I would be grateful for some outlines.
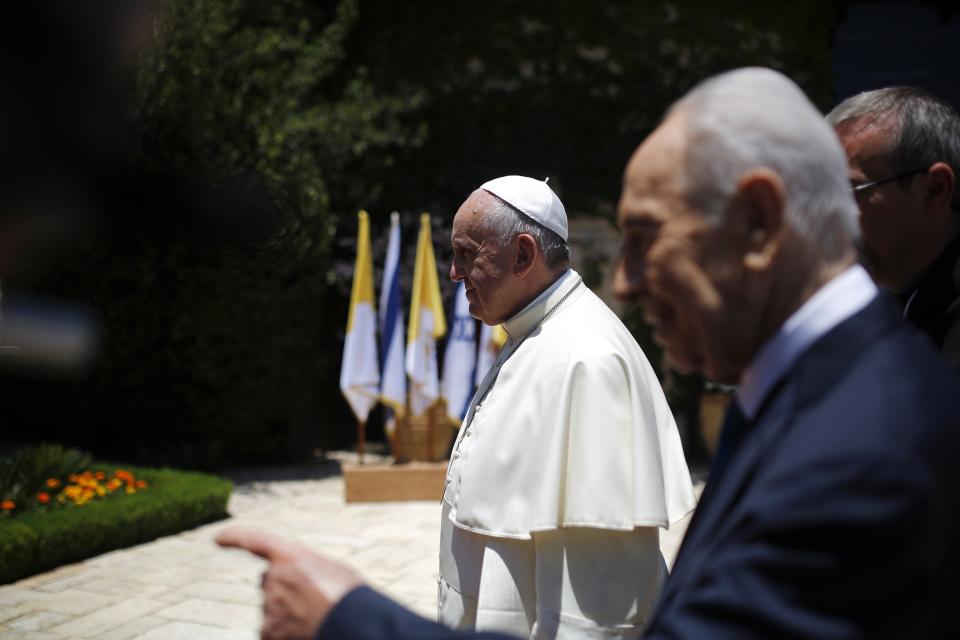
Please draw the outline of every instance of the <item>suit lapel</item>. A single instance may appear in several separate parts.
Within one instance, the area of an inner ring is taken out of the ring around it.
[[[767,450],[776,442],[777,436],[786,430],[789,420],[768,421],[765,415],[770,406],[778,403],[780,396],[785,396],[783,401],[792,404],[789,397],[794,391],[789,388],[789,377],[784,384],[779,385],[765,403],[750,432],[745,438],[726,470],[716,484],[709,480],[686,533],[667,586],[684,583],[689,576],[697,574],[697,570],[708,556],[707,549],[721,539],[725,516],[734,505],[745,488],[747,481]],[[775,415],[784,416],[785,411],[776,411]]]
[[[710,550],[725,541],[724,521],[746,491],[750,480],[766,456],[788,431],[795,415],[820,398],[846,373],[858,356],[883,335],[902,325],[897,304],[887,294],[881,294],[865,308],[824,335],[803,355],[764,401],[753,427],[716,486],[709,480],[689,526],[657,609],[657,614],[669,608],[669,604],[697,575],[702,564],[710,559]]]

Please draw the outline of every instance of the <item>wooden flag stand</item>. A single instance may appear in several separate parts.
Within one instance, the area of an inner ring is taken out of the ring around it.
[[[432,405],[423,416],[406,416],[398,419],[395,437],[391,443],[396,462],[379,464],[363,464],[363,426],[358,424],[358,465],[343,464],[342,469],[345,485],[345,502],[380,502],[441,499],[447,466],[445,455],[453,431],[448,426],[445,403],[441,400]]]

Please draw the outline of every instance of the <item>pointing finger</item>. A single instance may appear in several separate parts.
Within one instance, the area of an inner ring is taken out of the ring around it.
[[[272,562],[286,558],[292,553],[290,543],[275,535],[251,528],[239,527],[232,527],[223,530],[216,535],[215,540],[222,547],[243,549],[267,560]]]

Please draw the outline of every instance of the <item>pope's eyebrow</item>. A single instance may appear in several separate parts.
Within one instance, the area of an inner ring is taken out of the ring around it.
[[[470,241],[465,239],[453,239],[452,244],[454,250],[472,250],[476,248],[476,243]]]

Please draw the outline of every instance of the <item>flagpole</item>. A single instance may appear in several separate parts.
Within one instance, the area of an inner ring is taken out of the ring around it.
[[[429,462],[433,462],[433,448],[434,440],[433,435],[434,431],[435,409],[437,405],[436,402],[427,408],[427,428],[426,435],[427,439],[426,448],[426,457]]]
[[[406,411],[405,411],[402,424],[398,424],[398,429],[397,433],[398,439],[398,453],[400,448],[404,448],[404,454],[408,454],[411,440],[409,440],[410,432],[410,419],[412,415],[412,407],[409,390],[408,388],[408,393],[406,399]],[[403,431],[398,430],[403,426]],[[407,445],[403,444],[406,439]]]
[[[364,463],[365,437],[365,420],[358,420],[358,464],[363,465]]]
[[[401,421],[396,411],[391,411],[393,417],[386,417],[384,426],[386,435],[392,455],[396,458],[398,454],[398,437]],[[392,419],[393,421],[393,429],[392,433],[386,427],[387,422]],[[386,415],[387,411],[384,412]]]

